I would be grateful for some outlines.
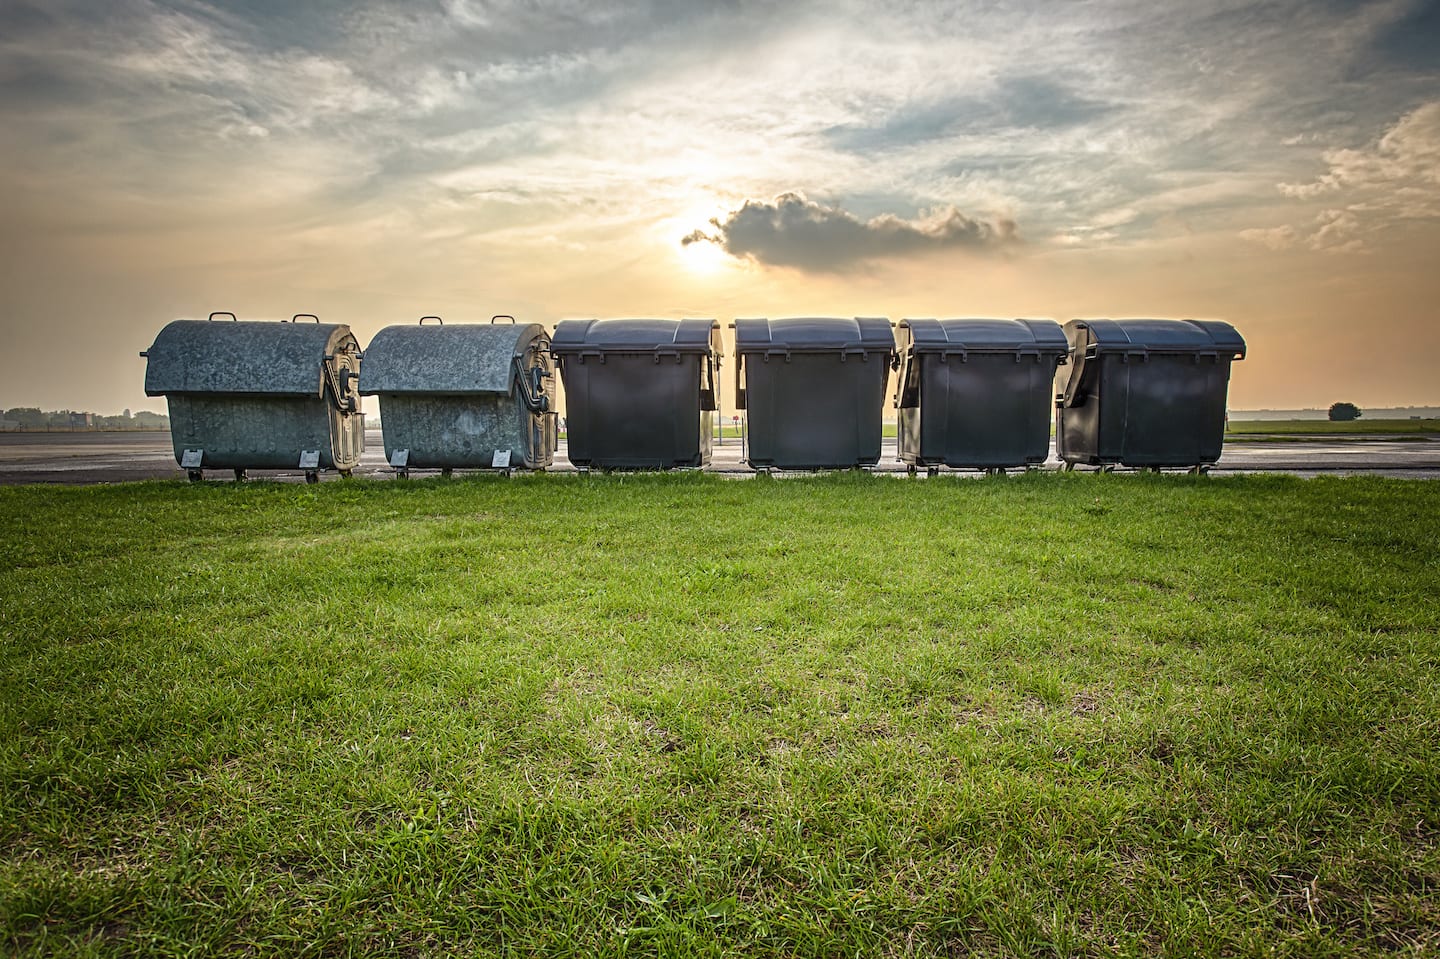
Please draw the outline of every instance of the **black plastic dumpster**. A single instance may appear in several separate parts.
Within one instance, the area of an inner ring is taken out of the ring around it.
[[[568,453],[571,463],[582,469],[661,469],[705,466],[710,459],[712,430],[710,412],[716,409],[715,374],[722,352],[718,323],[711,319],[616,319],[561,321],[551,342],[565,390]]]
[[[737,407],[747,410],[748,463],[755,469],[833,469],[873,465],[880,459],[885,393],[895,348],[894,332],[887,318],[830,318],[736,319],[733,325],[735,332]]]
[[[380,396],[386,459],[402,478],[412,469],[511,468],[543,469],[551,463],[556,443],[555,415],[552,411],[553,377],[549,338],[542,325],[516,324],[512,316],[496,316],[487,324],[444,325],[438,317],[424,317],[418,325],[395,325],[380,330],[366,348],[363,394]]]
[[[320,470],[334,469],[346,476],[357,465],[364,447],[364,428],[358,385],[361,350],[348,325],[322,324],[308,313],[283,322],[238,322],[230,313],[213,313],[208,321],[178,320],[165,325],[149,349],[144,391],[150,396],[166,395],[176,460],[192,480],[201,479],[203,469],[233,469],[238,479],[250,468],[305,470],[307,481],[316,482]]]
[[[900,365],[895,396],[898,455],[913,473],[919,466],[935,471],[938,467],[1000,469],[1044,463],[1049,451],[1052,387],[1057,366],[1065,360],[1069,344],[1059,324],[1047,319],[904,319],[898,327]]]
[[[1070,369],[1057,380],[1057,452],[1070,469],[1076,464],[1203,468],[1221,456],[1231,362],[1245,358],[1246,343],[1231,325],[1218,321],[1132,319],[1126,320],[1073,320],[1064,327],[1071,348]]]

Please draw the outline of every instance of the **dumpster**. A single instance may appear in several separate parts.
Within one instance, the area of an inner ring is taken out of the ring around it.
[[[662,469],[705,466],[710,460],[712,432],[710,412],[717,409],[715,379],[722,353],[718,323],[712,319],[563,320],[556,328],[552,346],[566,394],[568,455],[572,464],[581,469]]]
[[[748,464],[757,469],[833,469],[874,465],[879,461],[882,438],[882,410],[896,342],[887,318],[831,318],[735,319],[736,406],[747,411]]]
[[[904,319],[898,326],[899,370],[895,395],[898,455],[912,473],[921,466],[935,473],[941,465],[954,468],[1002,469],[1043,463],[1049,452],[1052,388],[1057,366],[1065,361],[1069,344],[1059,324],[1051,320],[1017,319]]]
[[[413,469],[543,469],[551,463],[556,443],[555,414],[552,410],[552,363],[549,336],[539,324],[517,324],[512,316],[494,316],[489,324],[445,325],[439,317],[425,317],[416,325],[393,325],[380,330],[366,348],[363,394],[380,396],[386,459],[402,478]]]
[[[145,394],[167,398],[175,457],[192,481],[199,480],[204,469],[233,469],[238,480],[251,468],[304,470],[308,482],[318,481],[319,470],[335,469],[347,477],[358,463],[365,444],[358,383],[361,349],[347,325],[321,324],[315,316],[301,313],[288,322],[239,322],[232,313],[212,313],[208,320],[176,320],[164,326],[147,352]]]
[[[1218,321],[1136,319],[1124,320],[1073,320],[1064,327],[1070,347],[1070,367],[1057,381],[1057,452],[1070,469],[1076,464],[1203,468],[1218,460],[1222,447],[1231,362],[1245,358],[1245,342],[1231,325]]]

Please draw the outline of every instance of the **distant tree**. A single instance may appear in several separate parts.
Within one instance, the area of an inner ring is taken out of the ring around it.
[[[9,420],[17,422],[22,429],[40,429],[46,425],[46,416],[39,408],[12,408],[4,412],[3,418]]]
[[[1360,418],[1363,414],[1361,409],[1354,404],[1346,402],[1338,402],[1329,407],[1328,415],[1329,421],[1352,421]]]

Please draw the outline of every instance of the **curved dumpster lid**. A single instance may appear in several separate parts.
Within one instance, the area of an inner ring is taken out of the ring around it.
[[[798,351],[846,353],[893,352],[895,348],[894,332],[888,319],[880,317],[830,318],[813,317],[773,318],[737,318],[733,323],[736,351],[758,351],[781,353]]]
[[[569,320],[559,322],[552,340],[552,351],[557,354],[654,352],[668,354],[722,352],[718,322],[713,319],[637,319]]]
[[[915,353],[965,354],[969,352],[1066,354],[1070,345],[1058,322],[1047,319],[958,318],[946,319],[915,318],[901,320],[899,326],[909,332],[909,351]]]
[[[534,341],[546,338],[545,328],[539,324],[509,325],[479,324],[427,325],[391,325],[379,331],[366,347],[361,389],[362,394],[398,393],[417,394],[509,394],[514,384],[514,358],[522,356]]]
[[[358,352],[358,344],[347,325],[293,322],[177,320],[164,326],[149,349],[144,390],[150,396],[178,393],[219,393],[320,396],[323,392],[325,358],[348,346]]]
[[[1222,321],[1208,320],[1136,319],[1076,319],[1066,324],[1064,332],[1077,349],[1084,348],[1095,353],[1120,352],[1136,354],[1153,353],[1184,353],[1225,355],[1235,359],[1244,359],[1246,343],[1233,326]]]

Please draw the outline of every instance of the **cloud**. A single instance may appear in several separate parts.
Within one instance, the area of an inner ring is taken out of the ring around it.
[[[1306,199],[1347,191],[1357,193],[1373,192],[1381,194],[1369,200],[1406,215],[1426,217],[1440,215],[1440,137],[1440,101],[1431,101],[1404,116],[1371,146],[1363,149],[1341,149],[1328,151],[1322,156],[1330,169],[1310,182],[1279,184],[1280,193],[1293,198]]]
[[[789,267],[812,272],[831,272],[853,263],[949,249],[994,250],[1018,241],[1016,223],[1007,219],[988,221],[972,218],[951,205],[910,221],[887,214],[863,221],[840,207],[822,205],[796,193],[785,193],[771,202],[748,201],[725,217],[710,220],[717,234],[698,229],[681,239],[683,245],[709,241],[720,245],[727,253],[768,265]]]
[[[1240,231],[1238,235],[1241,239],[1262,245],[1272,250],[1277,251],[1292,247],[1297,239],[1297,231],[1291,225],[1283,225],[1278,227],[1265,229],[1261,228],[1248,229]]]
[[[1306,240],[1310,248],[1321,252],[1338,253],[1361,252],[1364,248],[1364,241],[1356,235],[1361,229],[1361,223],[1354,213],[1348,210],[1336,209],[1329,209],[1321,212],[1316,219],[1316,231]]]

